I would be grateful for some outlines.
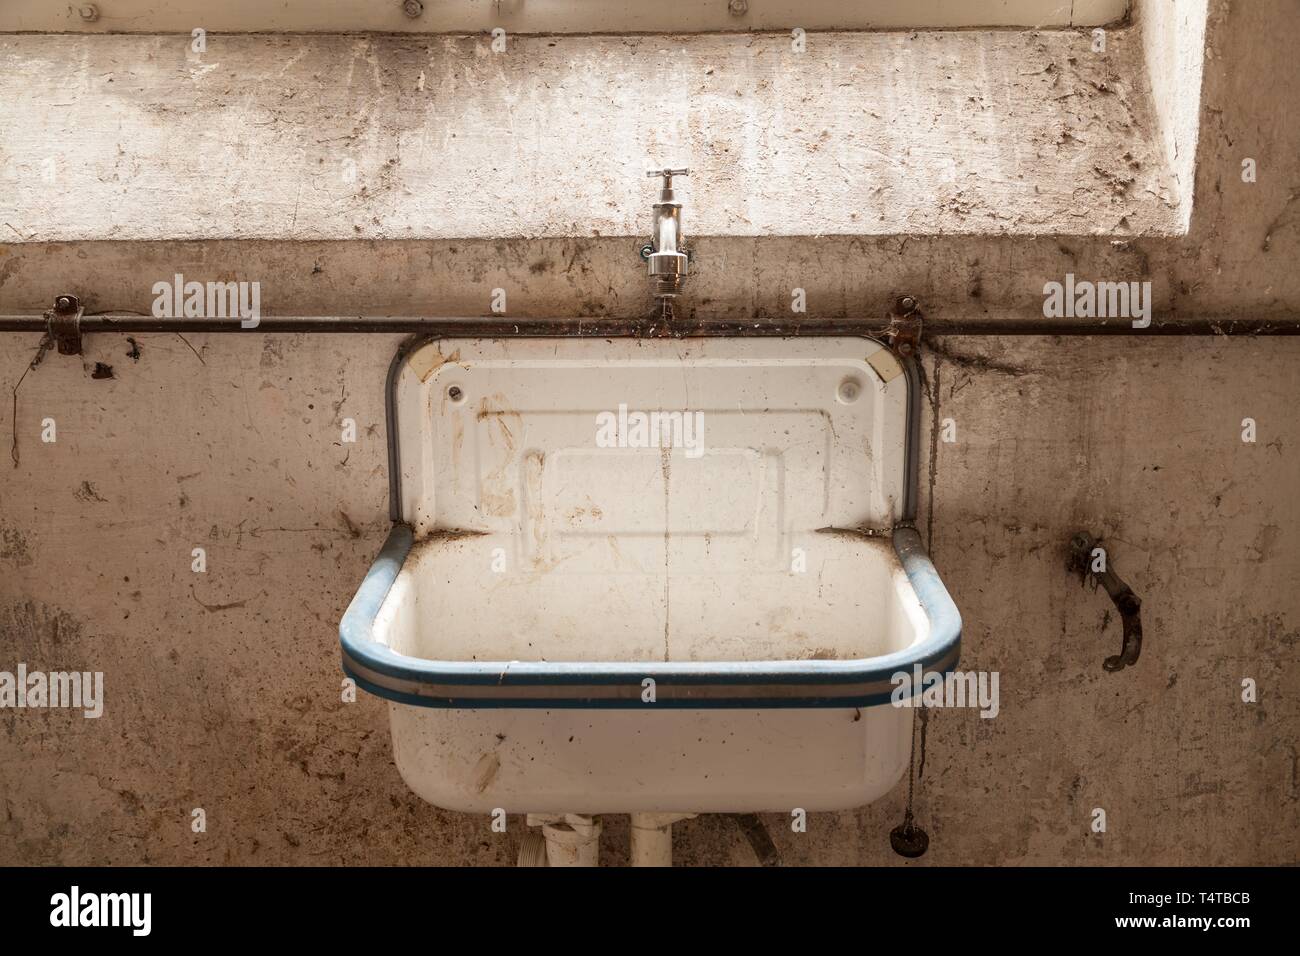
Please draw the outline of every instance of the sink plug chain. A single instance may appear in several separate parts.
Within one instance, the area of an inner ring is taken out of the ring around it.
[[[913,716],[911,748],[909,762],[908,794],[904,822],[890,831],[890,843],[895,852],[906,858],[916,858],[922,856],[928,848],[928,834],[921,828],[915,824],[913,815],[916,747],[916,723],[914,710]],[[924,720],[924,710],[922,716]]]

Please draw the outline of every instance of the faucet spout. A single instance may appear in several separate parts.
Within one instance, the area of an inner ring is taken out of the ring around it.
[[[651,280],[655,297],[661,300],[669,300],[679,295],[688,275],[688,258],[683,249],[681,214],[682,203],[676,199],[672,183],[672,177],[689,175],[688,168],[665,168],[646,172],[648,177],[662,177],[659,199],[653,206],[654,213],[653,248],[648,258],[648,274]]]

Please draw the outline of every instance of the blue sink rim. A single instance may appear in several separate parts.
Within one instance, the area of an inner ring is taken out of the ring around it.
[[[394,527],[340,622],[343,671],[367,692],[401,703],[433,708],[565,708],[616,709],[693,708],[841,708],[885,705],[898,698],[899,674],[914,675],[917,664],[926,676],[954,671],[960,656],[961,617],[913,527],[898,527],[891,536],[897,556],[931,625],[928,638],[900,651],[858,660],[807,660],[728,662],[512,662],[427,660],[397,653],[373,638],[374,621],[414,542],[411,528],[399,522]],[[646,678],[654,681],[653,701],[643,699]],[[908,697],[922,692],[922,685],[910,681]]]

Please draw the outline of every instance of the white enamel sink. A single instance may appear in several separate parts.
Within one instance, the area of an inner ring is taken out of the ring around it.
[[[897,672],[950,670],[957,662],[961,621],[912,529],[904,527],[911,380],[892,353],[867,338],[537,339],[432,341],[403,355],[390,380],[397,524],[340,625],[345,670],[365,689],[389,700],[395,762],[409,787],[438,807],[477,812],[571,813],[806,811],[853,807],[876,799],[898,782],[907,764],[912,711],[890,704]],[[636,415],[678,412],[657,432]]]

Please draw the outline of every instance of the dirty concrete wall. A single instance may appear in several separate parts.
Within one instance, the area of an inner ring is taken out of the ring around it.
[[[821,34],[798,53],[786,34],[604,37],[517,36],[498,54],[484,37],[214,36],[201,55],[176,36],[0,36],[0,121],[12,117],[0,162],[12,175],[10,220],[25,243],[97,239],[448,240],[638,236],[649,230],[650,166],[689,165],[693,174],[679,184],[690,203],[690,236],[887,235],[961,232],[1165,234],[1174,231],[1173,196],[1147,106],[1139,31],[1111,30],[1104,55],[1092,53],[1086,31]],[[88,152],[59,135],[70,128],[106,147]],[[65,63],[94,64],[78,72],[69,97]],[[148,190],[148,206],[131,202]]]
[[[411,797],[393,769],[383,704],[372,698],[340,702],[336,622],[387,531],[382,382],[397,336],[268,336],[255,332],[226,336],[133,335],[92,336],[82,360],[51,355],[23,378],[36,336],[4,337],[0,396],[17,390],[17,446],[0,479],[0,632],[6,661],[106,672],[105,717],[0,710],[0,863],[510,863],[520,828],[495,836],[483,820],[441,812]],[[924,526],[965,623],[964,666],[1001,672],[1002,710],[997,720],[944,711],[929,718],[917,797],[918,818],[933,839],[925,863],[1283,863],[1297,860],[1300,599],[1298,538],[1300,340],[944,338],[928,347]],[[1300,302],[1297,129],[1288,109],[1300,88],[1292,51],[1300,33],[1287,3],[1213,4],[1191,235],[1111,244],[1110,236],[704,236],[698,310],[733,315],[780,314],[794,285],[822,292],[827,314],[861,314],[901,289],[916,290],[933,314],[1011,316],[1038,309],[1044,277],[1151,270],[1166,315],[1295,315]],[[285,281],[292,312],[486,310],[477,292],[485,280],[520,289],[527,314],[636,314],[643,306],[644,278],[624,261],[628,237],[335,242],[32,242],[3,247],[1,311],[38,309],[67,281],[123,308],[132,275],[168,275],[178,258],[201,269],[247,263]],[[807,835],[767,818],[787,863],[897,863],[886,841],[907,796],[903,785],[871,808],[812,817]],[[1064,542],[1079,528],[1105,535],[1116,567],[1142,598],[1147,640],[1139,666],[1106,675],[1100,660],[1118,650],[1119,628],[1106,600],[1064,572]],[[727,820],[708,816],[675,827],[675,858],[685,864],[749,863],[751,850]],[[624,820],[610,820],[606,862],[625,859]],[[1259,183],[1240,182],[1242,152],[1259,158]],[[191,573],[191,548],[207,548],[209,572]],[[1108,810],[1107,834],[1089,832],[1092,808]],[[358,443],[339,443],[342,418],[358,422]],[[932,423],[952,418],[957,441],[941,442]],[[1244,677],[1259,683],[1258,703],[1239,701]],[[191,833],[190,811],[206,809],[208,833]],[[57,422],[57,443],[38,440],[44,418]],[[1244,417],[1259,423],[1256,443],[1241,442]],[[113,378],[91,378],[96,361],[113,366]]]
[[[1133,32],[1110,31],[1107,49],[1125,68],[1092,60],[1090,33],[1031,38],[1020,55],[1004,34],[981,45],[957,35],[976,56],[978,86],[960,77],[941,40],[922,33],[910,55],[900,37],[831,40],[835,57],[811,48],[824,72],[844,83],[774,84],[775,65],[787,56],[773,39],[684,38],[683,49],[640,37],[620,62],[610,40],[577,57],[554,95],[563,108],[508,93],[531,88],[542,64],[563,64],[543,45],[513,75],[469,40],[429,54],[418,40],[308,42],[314,68],[299,76],[288,38],[264,41],[270,58],[239,59],[232,75],[188,66],[183,49],[159,66],[148,37],[0,37],[0,309],[39,312],[67,287],[82,290],[89,311],[150,311],[152,280],[174,274],[259,280],[267,314],[484,315],[494,287],[508,288],[510,314],[643,316],[646,285],[635,253],[648,232],[652,188],[639,165],[652,143],[698,167],[683,183],[687,235],[695,242],[695,275],[683,311],[736,319],[788,314],[791,288],[804,288],[811,314],[876,317],[900,290],[922,290],[926,313],[936,319],[974,314],[1008,319],[1041,315],[1043,282],[1063,276],[1151,276],[1156,308],[1165,315],[1283,317],[1300,311],[1293,264],[1297,245],[1294,158],[1300,151],[1300,132],[1284,105],[1294,99],[1298,21],[1286,0],[1212,4],[1200,114],[1194,217],[1184,235],[1170,171],[1151,168],[1164,154]],[[457,138],[413,140],[410,167],[390,165],[415,117],[439,119],[440,109],[474,132],[485,156],[499,157],[465,178]],[[632,120],[638,82],[663,83],[679,54],[699,72],[680,81],[699,94],[678,111]],[[427,59],[476,84],[459,113],[437,100],[426,75],[426,102],[412,92]],[[208,125],[187,125],[176,103],[197,105],[205,89],[223,105],[205,107]],[[278,201],[238,204],[270,181],[283,187]],[[1263,173],[1253,185],[1240,181],[1241,162],[1249,156]],[[58,181],[79,188],[55,191],[41,179],[49,159]],[[78,64],[74,81],[48,78],[65,62]],[[350,68],[360,77],[349,98],[337,84]],[[118,59],[117,43],[134,44],[141,61]],[[298,97],[324,97],[325,111],[298,105]],[[282,69],[305,85],[300,92],[276,79]],[[349,157],[358,165],[354,183],[341,179]],[[514,124],[522,162],[499,116]],[[196,221],[210,238],[183,241]],[[414,239],[393,227],[409,214]],[[237,38],[240,50],[260,50],[255,39]],[[446,168],[453,191],[431,177]],[[228,71],[233,50],[212,57]],[[85,104],[67,88],[93,92]],[[536,125],[538,109],[556,126]],[[158,129],[175,122],[176,140]],[[317,136],[343,145],[334,153]]]
[[[0,850],[6,862],[509,863],[518,832],[496,836],[482,819],[438,811],[409,794],[392,765],[384,704],[364,694],[354,705],[340,702],[336,623],[387,531],[381,377],[395,340],[372,338],[194,336],[140,335],[138,364],[118,336],[95,337],[85,361],[112,363],[114,380],[89,381],[81,361],[50,359],[21,385],[19,466],[7,470],[0,525],[5,651],[50,669],[79,667],[106,672],[106,715],[93,721],[63,712],[0,713],[4,776]],[[936,443],[931,550],[965,618],[964,666],[1001,672],[1001,714],[992,720],[953,710],[930,717],[917,797],[918,818],[933,836],[927,862],[1282,863],[1296,859],[1296,739],[1300,593],[1296,588],[1300,424],[1294,415],[1300,342],[1185,340],[944,340],[926,360],[932,407],[956,423],[956,443]],[[905,785],[858,812],[814,815],[804,836],[768,819],[788,863],[894,862],[886,831],[901,819]],[[1064,542],[1080,527],[1104,535],[1115,566],[1142,598],[1147,641],[1138,667],[1106,675],[1100,661],[1119,650],[1119,631],[1108,601],[1064,572]],[[707,817],[678,825],[675,852],[682,863],[747,863],[750,849],[727,820]],[[59,442],[49,446],[29,438],[46,415],[59,422]],[[607,860],[623,859],[622,820],[611,820]],[[358,421],[357,445],[338,444],[341,417]],[[1239,421],[1249,415],[1259,422],[1259,442],[1243,444]],[[1242,677],[1259,682],[1259,703],[1239,702]],[[190,572],[190,549],[207,548],[208,573]],[[1089,833],[1090,812],[1108,810],[1107,835]],[[206,809],[208,833],[190,833],[189,812]],[[11,356],[2,384],[7,393],[18,371]]]

